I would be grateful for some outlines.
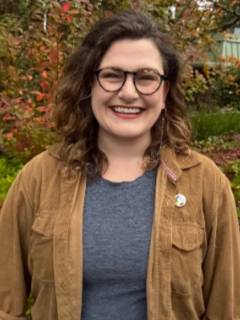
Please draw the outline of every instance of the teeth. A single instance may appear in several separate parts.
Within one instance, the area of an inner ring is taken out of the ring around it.
[[[132,107],[113,107],[113,110],[116,112],[120,113],[133,114],[140,113],[142,110],[140,108]]]

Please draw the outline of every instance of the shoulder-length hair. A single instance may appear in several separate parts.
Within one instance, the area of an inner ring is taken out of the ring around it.
[[[166,103],[164,115],[165,121],[163,121],[163,111],[151,131],[151,143],[145,152],[145,168],[146,170],[156,167],[160,160],[160,147],[163,145],[170,147],[179,153],[185,153],[188,149],[190,138],[190,127],[184,112],[184,98],[180,86],[180,61],[172,44],[168,35],[161,31],[159,27],[150,17],[134,11],[128,11],[99,21],[86,36],[80,45],[70,57],[63,71],[63,75],[59,82],[55,97],[55,103],[53,114],[56,127],[63,141],[60,153],[62,158],[66,164],[73,168],[81,169],[88,176],[96,176],[100,174],[107,165],[107,158],[97,146],[98,124],[93,114],[91,106],[91,90],[96,72],[104,55],[113,42],[124,39],[151,39],[158,49],[163,60],[164,73],[167,77],[169,84],[169,90],[166,99]]]

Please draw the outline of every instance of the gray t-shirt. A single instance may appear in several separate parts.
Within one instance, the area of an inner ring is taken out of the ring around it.
[[[83,302],[82,320],[147,320],[146,299],[146,281],[148,256],[154,207],[154,198],[156,171],[150,171],[133,181],[116,183],[100,178],[87,183],[84,212],[84,279]]]

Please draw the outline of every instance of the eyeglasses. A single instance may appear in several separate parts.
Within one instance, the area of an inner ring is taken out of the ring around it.
[[[160,87],[163,81],[167,80],[166,76],[160,74],[157,70],[153,69],[147,68],[140,69],[134,72],[129,71],[125,71],[117,68],[110,68],[106,67],[108,68],[103,68],[96,71],[96,77],[99,84],[105,91],[110,92],[116,92],[121,90],[125,83],[127,78],[127,75],[130,74],[133,76],[133,82],[136,89],[140,94],[145,95],[151,95],[155,93]]]

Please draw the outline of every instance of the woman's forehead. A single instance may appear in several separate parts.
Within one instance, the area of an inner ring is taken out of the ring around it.
[[[129,39],[118,40],[113,43],[106,52],[103,57],[100,64],[100,68],[109,67],[117,67],[131,71],[136,70],[140,68],[151,68],[163,71],[162,59],[157,47],[151,39],[144,39],[135,40]]]

